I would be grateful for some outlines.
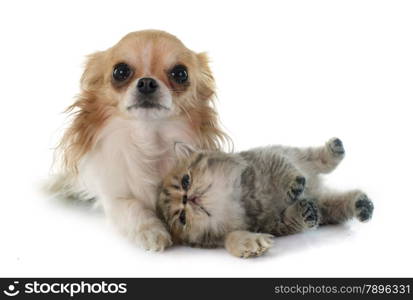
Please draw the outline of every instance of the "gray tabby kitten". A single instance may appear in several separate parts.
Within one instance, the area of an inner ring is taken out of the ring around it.
[[[178,158],[177,165],[164,180],[160,188],[160,193],[157,205],[157,211],[170,229],[174,242],[193,246],[206,247],[225,246],[230,253],[239,257],[260,256],[269,249],[272,243],[272,236],[280,236],[296,233],[319,225],[341,223],[354,217],[363,222],[372,218],[373,204],[364,192],[357,190],[342,192],[332,191],[323,186],[319,175],[329,173],[334,170],[344,157],[345,152],[342,142],[337,138],[332,138],[324,146],[309,148],[298,148],[279,146],[263,147],[235,154],[229,154],[221,152],[197,151],[182,143],[177,143],[175,147]]]

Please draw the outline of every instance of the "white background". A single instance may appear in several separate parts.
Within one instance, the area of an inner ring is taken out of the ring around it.
[[[412,247],[412,157],[413,35],[413,6],[411,1],[205,1],[133,1],[2,1],[0,5],[0,166],[1,182],[0,217],[0,276],[277,276],[413,276]],[[332,136],[343,138],[347,151],[347,157],[337,171],[328,178],[329,183],[339,188],[363,188],[374,201],[376,209],[372,222],[362,225],[354,221],[341,225],[276,239],[272,250],[262,258],[245,260],[232,257],[223,250],[209,250],[175,247],[162,253],[148,253],[130,244],[110,229],[101,213],[74,205],[64,205],[39,193],[38,185],[48,174],[53,152],[64,125],[65,116],[61,113],[72,101],[77,92],[85,54],[110,47],[128,32],[147,28],[164,29],[176,35],[192,50],[209,52],[218,88],[218,109],[226,129],[233,138],[238,150],[271,143],[303,146],[320,144]]]

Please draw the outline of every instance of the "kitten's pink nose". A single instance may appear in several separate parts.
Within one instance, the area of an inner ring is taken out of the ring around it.
[[[199,198],[195,196],[191,197],[190,196],[189,201],[190,201],[196,204],[198,204],[200,202],[200,198]]]

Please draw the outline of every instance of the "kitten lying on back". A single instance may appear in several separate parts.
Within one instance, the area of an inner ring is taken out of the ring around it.
[[[358,190],[336,192],[329,190],[322,185],[318,174],[328,173],[334,170],[344,157],[344,146],[338,138],[332,138],[324,146],[304,149],[279,146],[263,147],[235,154],[229,154],[221,152],[197,151],[182,143],[177,143],[175,147],[179,163],[164,180],[161,187],[157,207],[158,212],[170,229],[174,242],[193,246],[206,247],[225,246],[230,253],[239,257],[259,256],[269,249],[272,243],[272,235],[279,236],[296,233],[321,224],[336,224],[355,217],[362,221],[367,221],[372,217],[373,204],[365,194]]]

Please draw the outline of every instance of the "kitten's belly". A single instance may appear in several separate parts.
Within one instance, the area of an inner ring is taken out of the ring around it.
[[[264,175],[258,170],[256,165],[252,165],[246,169],[242,175],[242,197],[241,202],[244,203],[245,211],[247,219],[248,229],[254,232],[265,232],[270,233],[271,229],[275,223],[281,220],[283,211],[290,205],[283,196],[283,192],[279,188],[272,180],[273,180],[269,175]]]
[[[282,221],[282,214],[284,210],[289,206],[282,202],[281,202],[267,194],[261,194],[257,193],[257,198],[249,199],[243,199],[244,203],[250,203],[246,208],[246,214],[247,218],[246,222],[249,230],[254,232],[258,232],[271,233],[272,229],[276,223]],[[259,196],[261,200],[256,200]]]

